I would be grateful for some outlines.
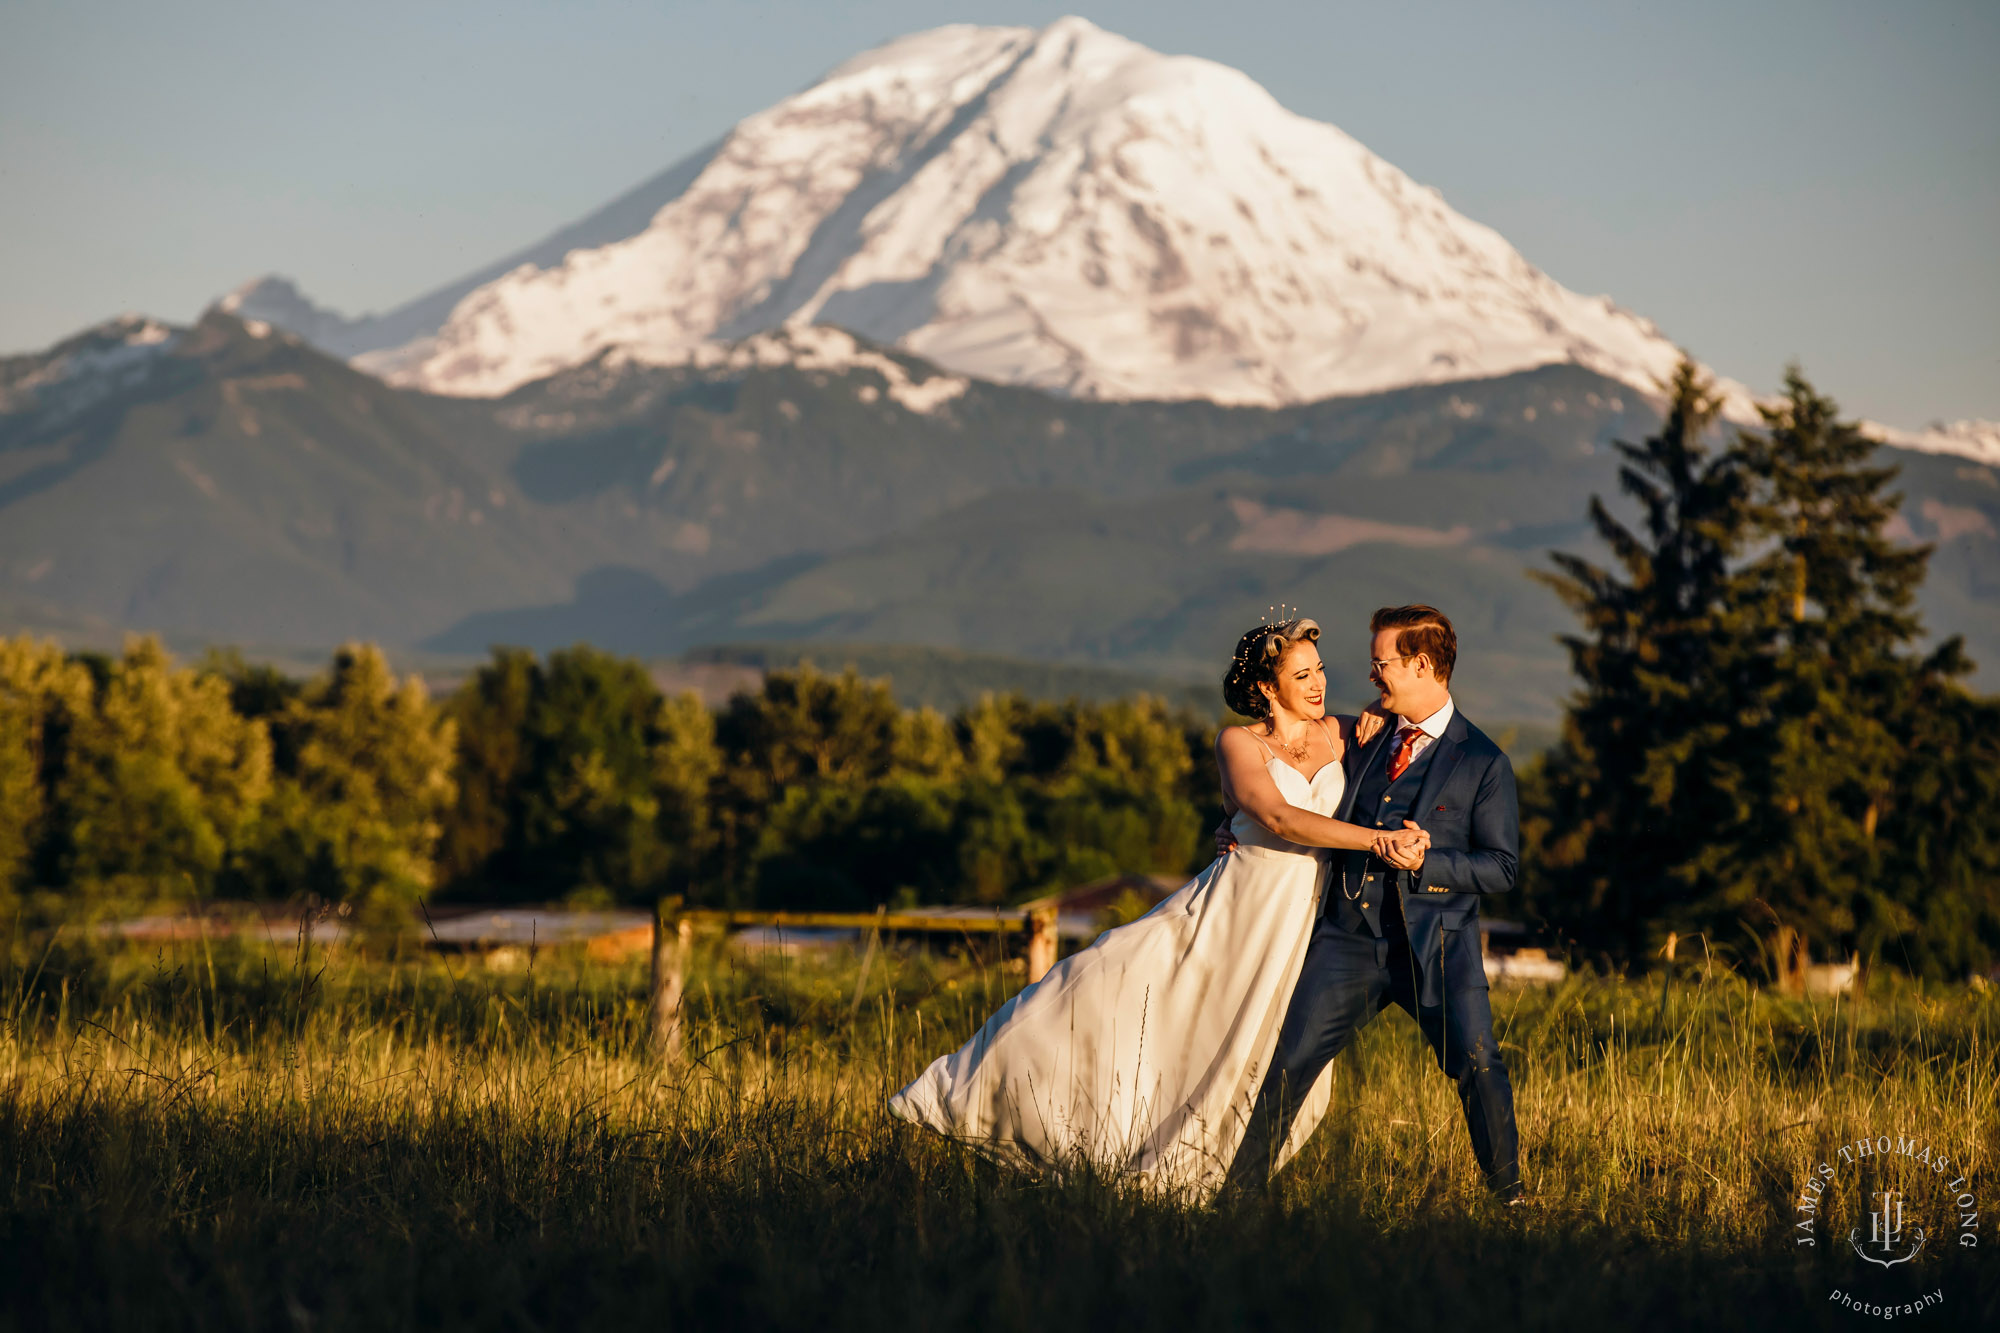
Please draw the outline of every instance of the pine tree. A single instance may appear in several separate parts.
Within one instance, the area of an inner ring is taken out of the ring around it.
[[[1892,920],[1907,927],[1900,934],[1878,927],[1856,946],[1926,976],[1955,979],[1990,966],[2000,955],[2000,700],[1976,698],[1954,680],[1964,662],[1933,660],[1908,708],[1903,760],[1875,838],[1884,851],[1873,891],[1893,901],[1895,913],[1882,912],[1884,928]]]
[[[1730,566],[1750,538],[1755,512],[1743,458],[1707,442],[1721,405],[1714,388],[1691,360],[1683,360],[1667,388],[1668,409],[1660,431],[1637,446],[1619,441],[1621,488],[1638,503],[1642,524],[1634,532],[1594,497],[1589,518],[1617,562],[1608,570],[1572,554],[1554,553],[1558,573],[1542,576],[1580,617],[1586,632],[1563,639],[1581,688],[1570,704],[1560,744],[1528,775],[1527,834],[1537,848],[1525,894],[1529,906],[1585,948],[1622,959],[1647,955],[1668,931],[1689,926],[1687,906],[1710,890],[1703,852],[1716,827],[1734,822],[1744,795],[1732,782],[1726,757],[1737,699],[1761,668],[1755,645],[1755,583]]]
[[[1690,365],[1681,367],[1662,433],[1627,454],[1621,480],[1645,515],[1641,532],[1628,531],[1595,502],[1591,519],[1619,561],[1616,574],[1561,554],[1551,582],[1583,619],[1587,633],[1566,640],[1580,682],[1560,743],[1524,780],[1529,904],[1578,941],[1621,963],[1644,960],[1665,935],[1699,933],[1726,952],[1766,955],[1779,979],[1796,985],[1809,953],[1872,952],[1933,971],[1974,965],[2000,949],[2000,841],[1990,832],[2000,818],[2000,706],[1970,697],[1956,681],[1970,668],[1956,639],[1924,655],[1915,602],[1930,550],[1893,539],[1895,469],[1876,462],[1877,447],[1794,369],[1760,432],[1742,432],[1719,454],[1699,443],[1714,415],[1714,398]]]
[[[1897,544],[1888,534],[1902,497],[1887,490],[1898,470],[1876,462],[1877,446],[1793,367],[1780,405],[1763,410],[1765,430],[1742,439],[1747,466],[1760,484],[1759,528],[1770,547],[1746,572],[1757,581],[1774,669],[1767,691],[1745,708],[1737,746],[1741,782],[1762,795],[1715,845],[1708,862],[1715,893],[1698,910],[1713,922],[1735,913],[1831,954],[1871,950],[1915,934],[1920,919],[1893,869],[1902,852],[1880,838],[1882,817],[1909,795],[1903,787],[1920,712],[1939,709],[1951,678],[1969,669],[1956,639],[1927,656],[1918,651],[1923,628],[1914,606],[1932,548]]]

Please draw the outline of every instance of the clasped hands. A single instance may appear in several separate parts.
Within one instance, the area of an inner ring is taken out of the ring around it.
[[[1412,821],[1405,820],[1404,829],[1380,835],[1375,839],[1370,849],[1372,853],[1394,868],[1405,870],[1416,870],[1422,867],[1431,839],[1430,834]]]
[[[1422,867],[1431,839],[1430,834],[1412,821],[1405,820],[1404,829],[1380,834],[1373,841],[1369,850],[1392,867],[1405,870],[1416,870]],[[1218,858],[1227,855],[1238,845],[1227,816],[1215,832],[1215,850]]]

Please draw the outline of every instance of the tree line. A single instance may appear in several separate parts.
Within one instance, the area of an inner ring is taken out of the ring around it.
[[[337,901],[386,926],[404,921],[425,898],[643,904],[671,892],[707,904],[849,908],[942,901],[994,903],[1124,870],[1186,871],[1199,861],[1217,805],[1210,725],[1146,697],[1095,705],[989,696],[951,716],[899,707],[886,682],[803,667],[775,672],[713,711],[692,695],[664,696],[641,663],[580,646],[545,656],[501,648],[446,699],[433,702],[417,679],[398,680],[375,647],[343,647],[320,677],[304,683],[226,652],[177,666],[153,638],[133,638],[116,659],[23,638],[0,641],[0,890],[47,913],[235,897]]]

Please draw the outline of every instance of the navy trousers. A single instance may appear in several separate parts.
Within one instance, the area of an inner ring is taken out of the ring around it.
[[[1492,1190],[1506,1198],[1520,1192],[1518,1145],[1511,1086],[1495,1035],[1476,926],[1445,933],[1442,961],[1442,1006],[1421,1005],[1404,924],[1398,911],[1384,921],[1386,939],[1355,933],[1322,916],[1317,925],[1245,1138],[1231,1167],[1232,1184],[1245,1184],[1265,1179],[1301,1099],[1325,1067],[1377,1013],[1394,1002],[1416,1019],[1443,1071],[1456,1082],[1476,1158]]]

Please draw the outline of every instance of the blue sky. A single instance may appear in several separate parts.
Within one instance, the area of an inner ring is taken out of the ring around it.
[[[1038,25],[1071,11],[1163,51],[1201,55],[1244,69],[1295,111],[1335,123],[1502,235],[1568,287],[1614,295],[1721,370],[1764,390],[1794,358],[1849,410],[1900,425],[2000,413],[2000,8],[1993,0],[1491,4],[1474,2],[986,4],[753,0],[704,5],[583,0],[560,4],[347,0],[338,5],[230,0],[0,0],[0,352],[37,348],[120,310],[187,320],[219,293],[265,271],[290,274],[316,299],[352,313],[389,307],[571,221],[868,45],[953,20]]]

